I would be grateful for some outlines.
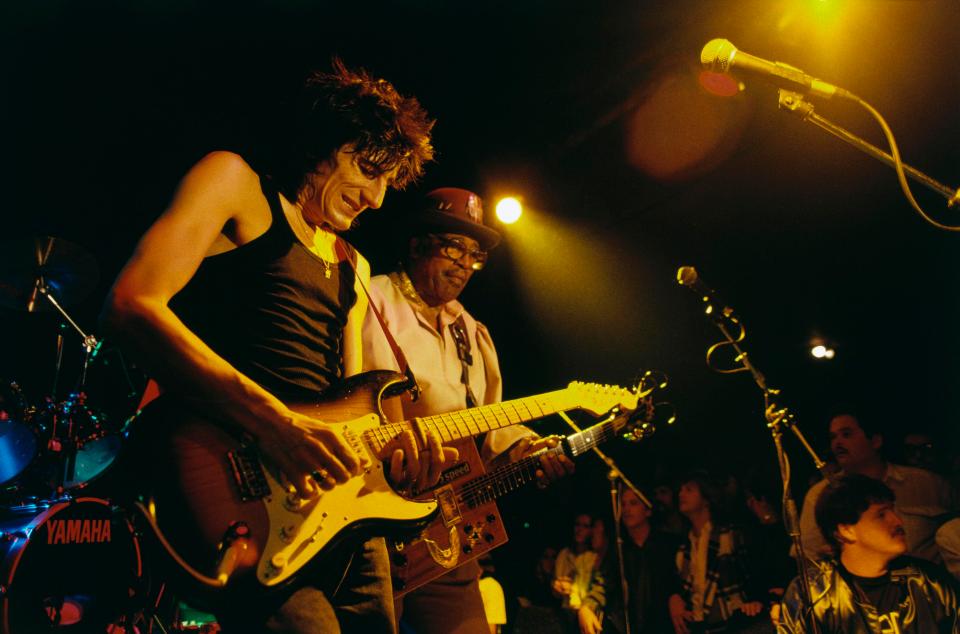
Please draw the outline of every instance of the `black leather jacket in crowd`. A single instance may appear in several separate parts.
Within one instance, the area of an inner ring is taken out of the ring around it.
[[[846,576],[834,561],[819,561],[817,567],[810,570],[809,577],[814,608],[813,613],[822,634],[886,634],[895,632],[906,634],[960,634],[960,618],[958,614],[958,587],[956,581],[941,568],[925,561],[907,557],[903,557],[891,562],[891,582],[901,584],[903,589],[899,612],[899,622],[896,626],[882,623],[874,607],[851,588]],[[802,601],[799,578],[793,580],[783,598],[778,626],[778,634],[802,634],[810,631],[810,614],[802,610]]]

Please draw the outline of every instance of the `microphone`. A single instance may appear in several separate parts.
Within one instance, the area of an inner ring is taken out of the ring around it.
[[[729,40],[717,38],[708,42],[701,51],[701,63],[704,68],[714,73],[725,73],[738,70],[755,74],[775,83],[828,99],[834,96],[855,100],[860,100],[853,93],[813,77],[794,67],[780,62],[773,62],[739,51]]]
[[[698,294],[707,305],[706,311],[708,315],[712,313],[715,306],[720,308],[720,312],[723,316],[728,317],[732,316],[733,311],[730,307],[724,306],[715,291],[706,285],[699,277],[699,275],[695,268],[691,266],[681,266],[677,272],[677,280],[679,284]]]

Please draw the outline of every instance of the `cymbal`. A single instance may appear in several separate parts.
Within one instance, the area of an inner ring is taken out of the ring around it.
[[[62,306],[76,303],[84,299],[95,289],[99,275],[98,266],[93,255],[78,245],[63,239],[49,236],[40,236],[27,239],[7,242],[0,245],[0,305],[30,312],[49,312],[55,310],[52,303],[39,291],[44,288]]]

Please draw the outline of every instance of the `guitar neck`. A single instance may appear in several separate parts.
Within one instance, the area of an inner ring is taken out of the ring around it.
[[[442,442],[446,442],[479,435],[489,431],[542,418],[572,408],[570,397],[565,389],[533,396],[436,415],[419,418],[419,422],[424,428],[436,431]],[[380,448],[402,432],[414,428],[410,421],[405,422],[385,424],[368,431],[371,441]]]
[[[616,436],[616,426],[614,421],[609,421],[568,436],[556,447],[537,453],[473,479],[464,484],[460,492],[460,499],[470,508],[492,501],[536,479],[536,472],[540,467],[540,457],[551,453],[559,456],[565,454],[576,457]]]

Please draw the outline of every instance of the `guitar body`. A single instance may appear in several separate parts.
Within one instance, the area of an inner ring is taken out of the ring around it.
[[[392,540],[388,542],[391,564],[391,572],[395,599],[477,558],[508,541],[508,537],[495,501],[490,501],[471,508],[461,497],[461,487],[486,472],[475,443],[471,438],[452,443],[461,453],[458,462],[444,472],[437,486],[416,497],[423,501],[435,500],[441,511],[416,537],[406,540]]]
[[[367,452],[368,465],[364,473],[308,501],[290,494],[279,473],[260,460],[254,440],[233,428],[190,411],[175,400],[162,397],[150,405],[136,421],[133,446],[138,448],[135,480],[141,510],[167,554],[196,586],[206,606],[248,590],[285,586],[308,565],[320,567],[320,576],[338,578],[343,570],[337,563],[328,575],[321,569],[327,559],[340,559],[331,552],[346,541],[353,545],[372,535],[415,530],[435,515],[437,503],[407,500],[396,493],[387,482],[383,468],[364,433],[379,428],[382,421],[381,398],[400,391],[404,376],[379,370],[354,377],[318,403],[293,408],[330,424],[359,452]]]
[[[506,540],[495,506],[488,505],[495,494],[520,486],[515,474],[497,476],[498,486],[486,483],[481,491],[466,482],[459,492],[451,481],[415,500],[402,497],[389,486],[379,454],[394,437],[412,428],[409,422],[385,423],[381,401],[402,394],[407,377],[390,371],[374,371],[352,377],[314,403],[292,408],[324,422],[367,461],[363,473],[309,500],[299,498],[272,465],[261,460],[255,439],[220,420],[199,414],[167,395],[149,404],[132,425],[130,440],[114,472],[121,475],[114,490],[137,508],[165,561],[173,562],[174,581],[188,581],[179,591],[193,602],[208,609],[288,585],[306,571],[314,581],[337,583],[355,543],[373,535],[408,536],[428,524],[443,505],[445,537],[460,541],[458,556],[474,557]],[[634,409],[638,394],[615,387],[573,382],[567,388],[539,395],[416,419],[417,424],[436,432],[444,443],[471,438],[488,431],[533,420],[558,412],[579,407],[598,414],[616,406]],[[453,556],[435,528],[425,545],[434,561]],[[475,447],[468,470],[485,478]],[[526,479],[533,478],[533,462],[526,464]],[[466,497],[471,498],[472,511],[459,502]]]

